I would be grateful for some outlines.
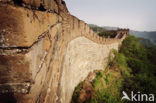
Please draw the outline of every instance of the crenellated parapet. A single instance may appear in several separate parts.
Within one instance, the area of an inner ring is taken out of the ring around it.
[[[117,36],[115,37],[120,38],[123,36],[121,35],[127,35],[128,37],[130,30],[128,29],[117,29]]]
[[[71,97],[74,86],[79,82],[84,79],[86,75],[90,72],[89,68],[85,71],[85,75],[81,78],[77,78],[77,81],[73,84],[72,89],[69,94],[66,88],[62,88],[62,84],[69,89],[63,82],[64,82],[62,78],[65,78],[70,81],[67,75],[64,71],[66,69],[64,65],[67,61],[66,61],[68,50],[72,41],[77,44],[89,43],[97,46],[96,50],[97,49],[104,51],[99,53],[105,53],[104,49],[108,49],[104,55],[106,59],[111,49],[118,49],[121,44],[123,40],[128,34],[128,30],[118,30],[119,35],[115,38],[104,38],[100,37],[90,29],[88,25],[83,21],[70,14],[67,9],[64,1],[60,0],[0,0],[0,95],[0,100],[15,99],[19,103],[65,103],[69,102]],[[64,98],[64,93],[67,93],[69,96],[69,98]],[[82,45],[82,50],[88,47]],[[80,55],[77,57],[84,57]],[[76,49],[70,49],[74,51]],[[98,59],[102,61],[104,59]],[[77,68],[78,71],[81,68]],[[76,40],[76,42],[73,41]]]

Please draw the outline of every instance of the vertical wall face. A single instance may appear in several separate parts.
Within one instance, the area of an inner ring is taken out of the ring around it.
[[[78,37],[70,42],[68,45],[64,63],[63,68],[63,72],[62,76],[61,85],[62,93],[61,98],[63,102],[61,103],[69,103],[71,99],[75,86],[76,86],[88,76],[88,73],[92,72],[95,70],[97,70],[104,69],[107,64],[108,58],[109,57],[112,50],[113,49],[114,49],[118,50],[119,46],[119,43],[115,43],[104,45],[99,44],[92,41],[84,37]]]
[[[4,94],[4,96],[11,93],[18,103],[34,103],[38,101],[42,103],[46,101],[54,102],[55,101],[58,84],[59,81],[60,67],[58,67],[62,59],[58,59],[59,56],[63,57],[63,52],[59,49],[61,40],[58,41],[59,36],[57,36],[62,34],[62,30],[61,17],[55,13],[44,12],[35,10],[34,11],[18,6],[4,4],[0,2],[0,60],[0,93]],[[0,94],[0,102],[6,102],[8,97],[4,98]],[[49,95],[53,100],[48,100],[50,99],[45,97],[50,94],[52,90],[55,95]],[[55,77],[55,81],[51,80]],[[50,69],[54,67],[56,69]],[[60,48],[63,50],[65,48]]]
[[[94,70],[103,69],[107,62],[109,54],[112,49],[118,49],[122,41],[126,36],[125,34],[119,35],[115,38],[102,38],[92,31],[87,24],[75,17],[69,14],[64,2],[61,0],[0,0],[0,66],[0,95],[0,101],[9,98],[7,94],[12,94],[10,98],[19,103],[69,103],[75,86],[81,81],[85,79],[88,74]],[[44,7],[40,8],[41,4]],[[14,3],[18,1],[20,3]]]

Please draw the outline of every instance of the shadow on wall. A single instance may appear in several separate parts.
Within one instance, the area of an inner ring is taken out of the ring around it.
[[[20,5],[23,3],[23,0],[13,0],[15,4]]]
[[[0,103],[17,103],[16,99],[14,98],[14,94],[12,93],[8,93],[4,94],[0,94]]]

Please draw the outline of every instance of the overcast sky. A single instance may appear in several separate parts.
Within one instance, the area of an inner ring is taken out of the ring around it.
[[[145,31],[155,31],[156,29],[156,0],[65,0],[69,11],[70,11],[70,13],[82,20],[83,20],[87,23],[94,24],[96,24],[100,26],[111,26],[129,28],[134,30]]]

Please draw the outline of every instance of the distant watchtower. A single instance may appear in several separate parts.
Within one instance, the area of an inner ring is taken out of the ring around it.
[[[124,35],[125,33],[128,37],[129,33],[129,29],[122,29],[118,28],[117,31],[117,36],[119,34],[123,34]]]

